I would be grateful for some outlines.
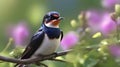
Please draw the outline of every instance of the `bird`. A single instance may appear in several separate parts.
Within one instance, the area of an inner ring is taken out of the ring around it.
[[[29,43],[22,54],[23,55],[19,58],[22,60],[23,59],[27,59],[35,57],[49,55],[53,53],[55,53],[55,52],[60,44],[61,41],[63,37],[63,31],[59,28],[60,22],[60,21],[64,18],[59,15],[61,14],[56,11],[51,11],[46,14],[45,15],[43,18],[42,24],[41,25],[37,32],[33,35]],[[16,64],[15,67],[24,67],[24,65],[22,64]]]

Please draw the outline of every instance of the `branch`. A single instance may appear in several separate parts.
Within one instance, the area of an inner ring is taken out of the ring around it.
[[[62,56],[68,54],[66,53],[73,51],[71,50],[66,50],[68,51],[57,52],[59,53],[49,55],[47,56],[41,57],[43,58],[39,57],[27,59],[21,59],[23,60],[20,59],[10,58],[2,56],[0,56],[0,60],[2,61],[14,63],[24,64],[28,64],[33,63],[39,61],[50,60],[48,59],[59,57],[57,56]]]

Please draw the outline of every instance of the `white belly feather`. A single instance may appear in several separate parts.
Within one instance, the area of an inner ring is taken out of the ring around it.
[[[35,53],[33,54],[36,55],[40,54],[43,55],[47,55],[51,54],[55,52],[60,43],[60,38],[58,39],[52,39],[50,40],[45,33],[45,37],[42,43]]]

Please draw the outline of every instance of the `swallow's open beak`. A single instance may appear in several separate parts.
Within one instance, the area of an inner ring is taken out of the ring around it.
[[[63,17],[59,17],[58,20],[63,20],[64,18]]]
[[[63,17],[59,17],[58,19],[52,20],[52,25],[57,26],[58,26],[61,20],[63,20]]]

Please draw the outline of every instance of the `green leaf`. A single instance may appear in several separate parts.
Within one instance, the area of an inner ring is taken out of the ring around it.
[[[84,67],[93,67],[100,61],[97,59],[91,58],[87,58],[84,63],[83,66]]]
[[[23,52],[25,50],[22,48],[15,48],[14,50],[9,53],[9,55],[15,58],[19,58]]]

